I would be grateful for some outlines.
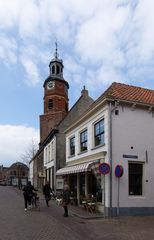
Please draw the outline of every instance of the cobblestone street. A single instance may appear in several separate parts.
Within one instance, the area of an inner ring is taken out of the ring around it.
[[[48,209],[42,204],[42,208],[40,212],[36,211],[30,211],[24,212],[24,204],[23,199],[21,193],[17,190],[13,188],[9,187],[0,187],[0,240],[26,240],[31,239],[35,240],[44,239],[44,240],[53,239],[61,240],[65,239],[73,239],[71,240],[81,239],[79,235],[72,231],[68,224],[64,224],[54,217],[52,215],[52,209]],[[62,217],[62,211],[59,211],[59,217],[64,221]],[[72,219],[66,219],[65,221],[69,221]]]
[[[129,240],[154,240],[154,217],[123,217],[111,219],[105,219],[101,218],[97,219],[84,219],[74,216],[70,206],[70,215],[67,219],[63,217],[63,209],[55,204],[55,202],[51,202],[51,204],[49,208],[46,207],[44,202],[45,201],[41,200],[41,211],[30,211],[24,212],[24,204],[23,199],[22,192],[15,188],[9,187],[4,187],[0,186],[0,240],[47,240],[51,239],[64,240],[62,239],[68,240],[93,239],[98,240],[102,239],[103,240]]]

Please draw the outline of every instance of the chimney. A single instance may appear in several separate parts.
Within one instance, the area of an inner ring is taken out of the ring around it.
[[[84,97],[88,97],[88,90],[85,89],[85,85],[84,84],[82,91],[81,90],[81,95]]]

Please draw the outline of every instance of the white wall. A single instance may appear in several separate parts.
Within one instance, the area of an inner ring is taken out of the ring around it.
[[[32,160],[29,164],[29,179],[32,183],[33,185],[33,164],[34,164]]]
[[[53,165],[54,167],[55,159],[56,143],[55,136],[46,146],[44,149],[44,165],[46,168],[47,169],[52,167]]]
[[[119,164],[124,167],[124,174],[120,180],[120,207],[147,207],[154,206],[154,193],[153,189],[154,183],[154,130],[154,117],[152,117],[152,113],[148,113],[148,107],[147,110],[135,108],[133,111],[131,107],[126,107],[118,106],[119,115],[115,115],[113,112],[113,122],[112,134],[113,154],[113,207],[117,205],[117,180],[114,174],[115,165]],[[143,168],[143,196],[128,196],[128,161],[135,162],[140,162],[144,163]],[[123,154],[133,155],[137,155],[139,159],[133,159],[123,158]],[[148,153],[148,162],[146,162],[146,150]]]
[[[69,164],[69,163],[73,164],[73,161],[77,162],[78,161],[82,162],[87,161],[89,161],[101,159],[101,162],[105,162],[104,161],[109,163],[108,155],[108,151],[109,145],[108,147],[109,139],[109,127],[108,110],[108,106],[106,105],[106,106],[101,108],[91,114],[89,118],[85,119],[85,121],[73,128],[73,130],[67,132],[66,137],[66,163]],[[105,144],[102,146],[94,148],[94,124],[100,120],[102,120],[100,119],[104,118],[104,122],[105,140]],[[88,132],[88,151],[81,153],[79,148],[80,144],[80,132],[83,132],[82,131],[87,128]],[[105,202],[107,207],[109,207],[109,201],[110,203],[109,196],[109,174],[105,176],[105,193],[106,191],[105,198]],[[74,156],[70,156],[70,138],[72,137],[75,136],[75,154]],[[102,182],[101,180],[102,190],[104,187],[104,176],[103,175],[101,176]],[[104,156],[104,152],[106,152],[105,158]]]
[[[84,158],[87,157],[87,158],[94,154],[100,153],[100,152],[109,150],[108,149],[108,125],[107,108],[103,108],[96,113],[92,114],[92,116],[84,121],[82,124],[80,124],[77,126],[71,131],[66,134],[66,163],[73,162],[71,161],[76,161],[84,157]],[[93,133],[94,125],[95,123],[102,119],[103,118],[104,118],[105,132],[105,143],[103,146],[96,148],[94,148],[94,131]],[[80,153],[80,133],[85,129],[89,130],[88,131],[88,149],[86,152]],[[70,156],[70,145],[69,147],[70,142],[70,138],[72,137],[75,136],[75,154],[74,156]]]

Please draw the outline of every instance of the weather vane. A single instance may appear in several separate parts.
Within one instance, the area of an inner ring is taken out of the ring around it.
[[[58,58],[58,44],[57,39],[56,37],[55,46],[56,46],[55,53],[55,58]]]

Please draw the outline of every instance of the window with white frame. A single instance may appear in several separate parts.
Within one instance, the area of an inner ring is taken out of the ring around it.
[[[51,142],[51,160],[55,159],[54,158],[54,142]]]
[[[50,147],[50,143],[48,146],[48,162],[50,162],[51,156]]]
[[[104,119],[101,119],[101,120],[94,124],[94,146],[98,146],[104,144]]]
[[[75,137],[76,136],[70,138],[70,153],[71,157],[73,155],[75,155]]]
[[[47,146],[45,149],[45,164],[47,164]]]
[[[87,129],[83,131],[80,133],[80,152],[87,151],[87,142],[88,144],[87,135]]]
[[[143,164],[141,163],[135,163],[129,162],[128,164],[129,172],[128,170],[129,174],[129,195],[142,195],[143,191],[143,187],[142,183],[143,179]]]

